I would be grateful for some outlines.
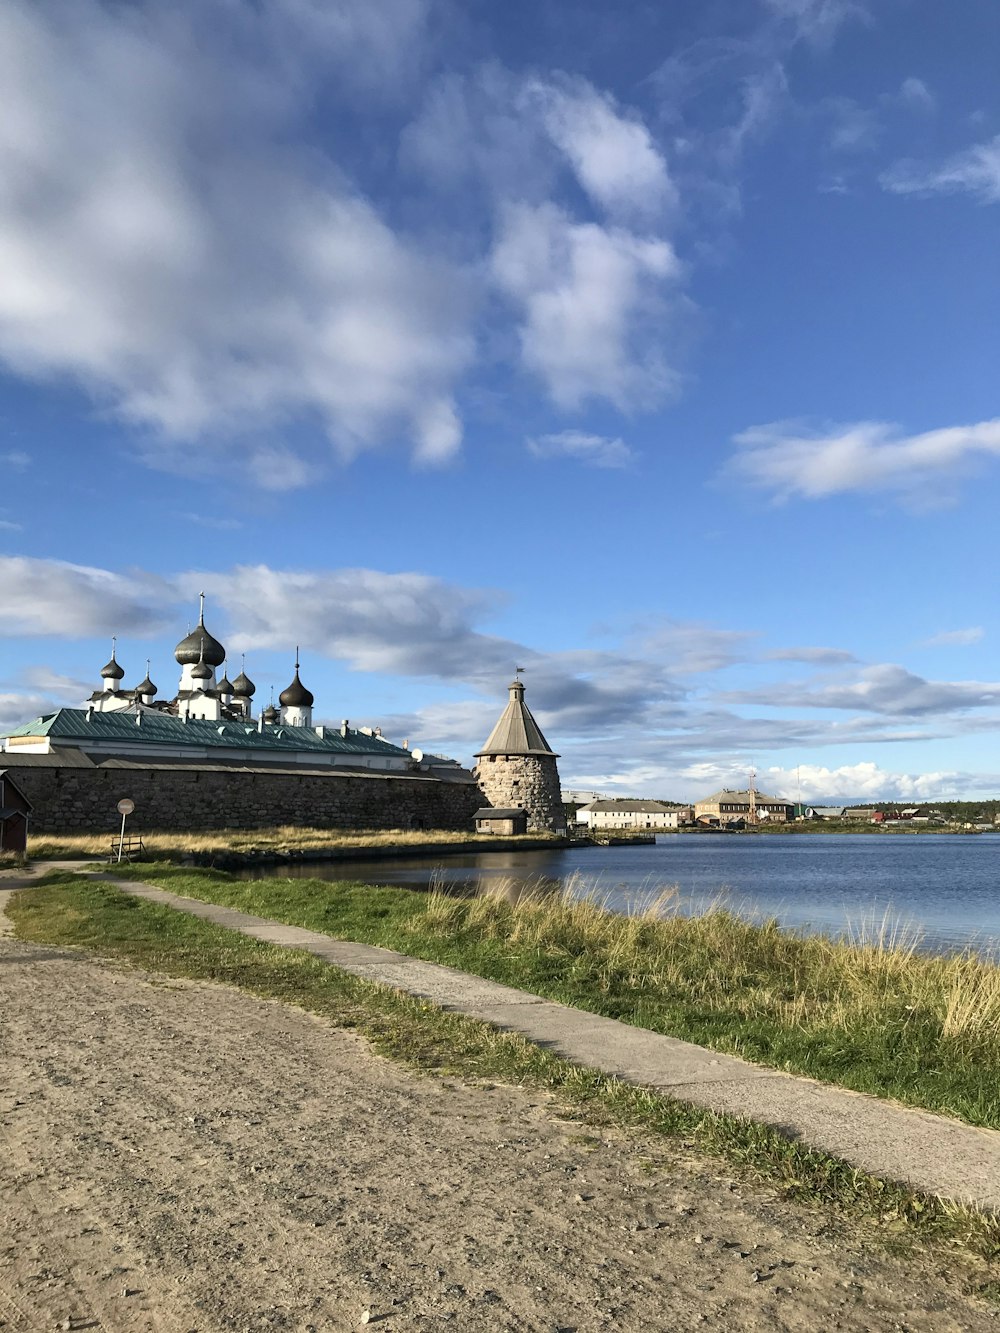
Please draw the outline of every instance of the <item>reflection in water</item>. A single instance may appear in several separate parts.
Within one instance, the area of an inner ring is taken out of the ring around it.
[[[466,895],[496,891],[515,902],[527,892],[597,896],[613,910],[627,914],[639,912],[665,890],[675,889],[674,909],[693,914],[720,905],[747,919],[775,919],[783,926],[840,935],[877,934],[885,917],[922,932],[924,947],[947,948],[971,946],[984,953],[1000,948],[1000,835],[686,835],[660,836],[656,845],[481,853],[432,858],[316,863],[258,868],[246,877],[308,877],[340,882],[381,884]]]

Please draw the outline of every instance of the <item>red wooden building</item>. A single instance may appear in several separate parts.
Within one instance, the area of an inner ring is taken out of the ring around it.
[[[0,852],[25,853],[27,846],[28,823],[32,808],[30,803],[13,780],[9,770],[0,770]]]

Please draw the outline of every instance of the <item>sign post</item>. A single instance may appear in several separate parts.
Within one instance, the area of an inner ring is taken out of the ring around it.
[[[134,802],[128,798],[124,798],[118,802],[117,807],[118,812],[122,815],[121,829],[117,859],[117,863],[120,863],[122,858],[126,819],[134,811],[135,807]]]

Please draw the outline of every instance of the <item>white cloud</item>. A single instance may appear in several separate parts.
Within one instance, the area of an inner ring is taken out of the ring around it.
[[[14,372],[35,377],[69,376],[124,418],[159,432],[161,445],[311,415],[347,453],[391,435],[410,436],[419,458],[441,460],[454,451],[459,435],[452,388],[472,357],[470,290],[465,275],[395,234],[330,159],[289,145],[317,86],[329,87],[332,67],[369,71],[372,84],[394,71],[421,23],[424,6],[405,0],[375,7],[351,0],[330,8],[310,0],[267,0],[260,8],[192,3],[115,7],[79,0],[70,6],[10,0],[0,13],[0,82],[5,92],[0,130],[0,260],[7,277],[0,291],[0,357]]]
[[[754,636],[751,632],[739,630],[726,630],[702,623],[663,619],[658,623],[644,628],[629,642],[636,654],[654,661],[661,661],[670,673],[681,675],[697,674],[717,671],[746,659],[747,645]]]
[[[156,633],[167,623],[165,611],[176,595],[166,581],[147,573],[122,574],[60,561],[0,556],[0,637],[35,636],[83,637],[121,633]]]
[[[0,465],[17,470],[23,470],[27,468],[31,461],[30,457],[25,451],[10,451],[0,454]]]
[[[873,761],[863,761],[853,764],[832,768],[814,765],[803,765],[796,769],[768,767],[759,774],[760,785],[780,792],[795,800],[799,791],[803,800],[814,804],[866,801],[878,802],[945,799],[962,795],[967,788],[956,786],[957,773],[951,772],[936,772],[914,775],[886,771]]]
[[[874,664],[861,667],[853,676],[802,684],[785,682],[778,691],[772,686],[751,690],[733,691],[719,696],[728,703],[776,705],[786,708],[834,709],[878,714],[887,717],[915,717],[954,714],[976,709],[993,709],[1000,703],[1000,682],[961,681],[957,682],[927,680],[897,664]]]
[[[677,202],[676,190],[670,178],[665,159],[640,118],[621,114],[610,95],[599,92],[582,79],[560,85],[536,79],[527,84],[520,100],[529,113],[538,115],[551,139],[568,160],[581,185],[595,203],[610,214],[652,219]]]
[[[654,404],[676,386],[676,374],[666,362],[660,342],[653,334],[653,321],[662,311],[660,292],[662,283],[679,276],[680,266],[668,241],[638,236],[624,229],[577,222],[551,202],[540,206],[512,205],[507,208],[492,259],[493,274],[498,286],[522,313],[521,348],[524,367],[542,378],[558,407],[575,411],[591,398],[605,398],[622,410]]]
[[[936,99],[926,83],[918,77],[912,76],[904,79],[896,96],[896,100],[905,106],[917,111],[928,112],[936,109]]]
[[[985,630],[980,626],[941,632],[923,641],[925,646],[971,645],[980,642],[984,637]]]
[[[0,531],[8,532],[23,531],[23,525],[10,520],[0,519]]]
[[[879,178],[884,188],[894,193],[924,196],[943,193],[969,193],[985,204],[1000,203],[1000,134],[990,140],[975,145],[956,154],[936,166],[907,159],[896,164]]]
[[[604,469],[620,469],[629,467],[636,459],[637,455],[621,438],[612,438],[570,430],[529,439],[525,442],[530,452],[539,459],[570,458],[586,465]]]
[[[740,449],[732,463],[733,473],[751,484],[771,492],[780,500],[795,498],[815,499],[855,492],[890,492],[913,503],[941,503],[951,495],[955,478],[980,460],[1000,456],[1000,418],[975,424],[940,429],[910,436],[898,436],[896,428],[887,423],[860,422],[833,428],[826,433],[809,433],[797,422],[777,422],[750,428],[734,438]]]

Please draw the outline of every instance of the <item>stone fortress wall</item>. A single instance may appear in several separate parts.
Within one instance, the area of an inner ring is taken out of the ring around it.
[[[0,756],[0,766],[6,767],[34,808],[29,827],[31,834],[113,832],[121,826],[116,802],[128,796],[137,806],[128,823],[129,831],[140,836],[145,831],[189,831],[293,825],[327,828],[425,828],[471,832],[473,815],[482,803],[482,794],[472,782],[451,782],[417,776],[269,772],[158,765],[143,766],[67,767],[19,763],[13,754]]]
[[[556,831],[564,827],[565,819],[555,755],[481,755],[474,771],[479,787],[489,804],[498,809],[519,807],[528,813],[528,831]]]

